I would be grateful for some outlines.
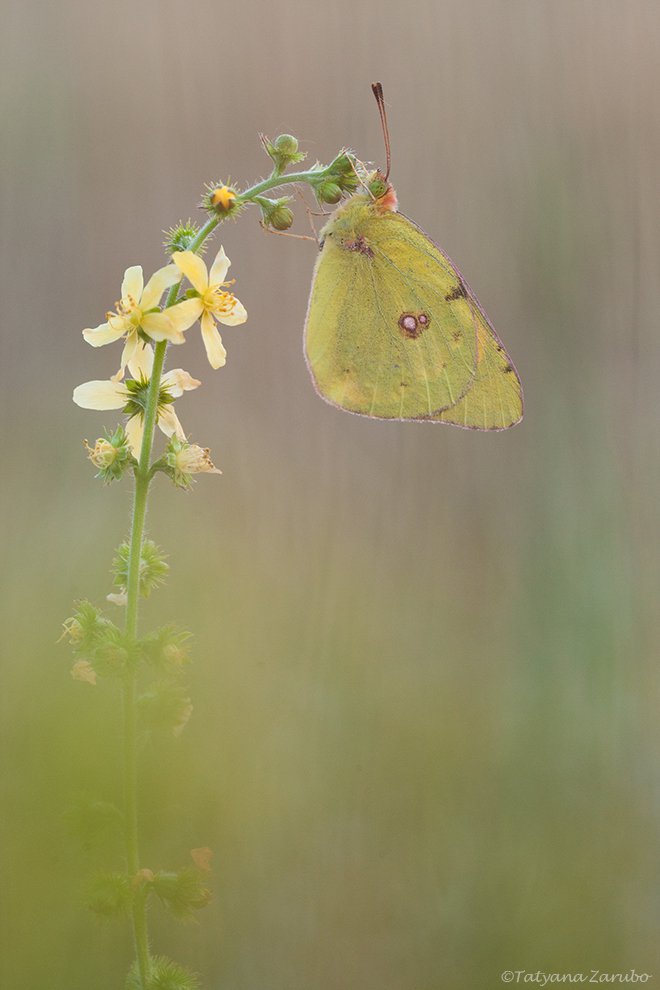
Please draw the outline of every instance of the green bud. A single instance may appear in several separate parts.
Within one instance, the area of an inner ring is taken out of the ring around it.
[[[283,231],[289,229],[292,225],[295,216],[287,204],[292,201],[292,197],[284,197],[274,200],[259,195],[255,200],[261,208],[263,224],[276,230]]]
[[[126,983],[126,990],[200,990],[200,984],[197,976],[167,958],[160,956],[151,956],[150,961],[150,973],[145,985],[141,979],[137,962],[134,963],[129,972]]]
[[[132,902],[132,892],[130,880],[125,874],[115,873],[104,873],[95,877],[88,885],[87,903],[92,911],[104,918],[121,917],[129,914]]]
[[[169,570],[169,566],[166,562],[164,554],[152,540],[144,540],[142,547],[142,552],[139,567],[139,592],[142,597],[148,597],[152,590],[163,583]],[[115,585],[125,589],[128,584],[128,572],[130,548],[129,543],[123,543],[118,547],[112,566]]]
[[[65,621],[61,639],[68,638],[73,648],[74,656],[86,659],[92,657],[97,648],[110,636],[114,637],[120,633],[119,628],[112,622],[104,616],[102,612],[88,601],[81,601],[76,603],[77,608],[73,615]]]
[[[342,191],[340,187],[336,182],[329,180],[325,180],[316,186],[316,193],[317,197],[321,203],[334,204],[338,203],[342,197]]]
[[[166,238],[164,242],[164,246],[169,257],[175,252],[188,250],[199,233],[200,227],[189,219],[187,222],[180,222],[165,232]]]
[[[292,226],[294,218],[293,212],[286,206],[283,205],[276,208],[271,215],[270,220],[270,226],[279,231],[284,231],[288,229]]]
[[[339,176],[351,175],[355,175],[355,161],[351,153],[347,151],[342,151],[328,166],[329,171]]]
[[[289,166],[305,160],[306,154],[298,151],[299,144],[297,139],[293,136],[288,134],[281,134],[272,142],[264,135],[260,135],[261,142],[266,152],[272,160],[277,172],[282,172]]]
[[[287,134],[282,134],[277,137],[273,143],[275,149],[282,155],[294,155],[298,152],[299,144],[298,140],[294,136]]]

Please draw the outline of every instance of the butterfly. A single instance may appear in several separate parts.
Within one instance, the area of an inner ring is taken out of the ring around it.
[[[387,173],[375,172],[365,178],[363,191],[355,193],[337,208],[320,232],[320,252],[315,265],[305,327],[305,356],[317,392],[330,404],[356,414],[379,419],[444,423],[476,430],[504,430],[519,423],[523,414],[523,391],[516,369],[474,293],[450,258],[419,226],[398,211],[396,194],[389,180],[390,152],[382,89],[379,82],[372,87],[379,106],[387,155]]]

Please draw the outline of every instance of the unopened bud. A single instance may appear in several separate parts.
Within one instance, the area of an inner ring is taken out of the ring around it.
[[[317,196],[320,202],[333,205],[339,202],[342,197],[342,191],[340,187],[336,182],[327,180],[317,185],[316,190]]]
[[[297,139],[293,136],[289,134],[281,134],[274,141],[270,141],[265,135],[261,135],[261,142],[266,152],[274,163],[275,167],[278,172],[284,171],[288,166],[302,161],[306,157],[306,153],[298,151],[299,144]]]
[[[298,140],[293,136],[289,134],[280,134],[273,143],[275,149],[281,154],[286,155],[296,154],[298,152],[299,144]]]
[[[266,197],[256,197],[255,201],[260,206],[264,225],[279,231],[284,231],[291,227],[295,216],[287,204],[292,201],[290,197],[283,197],[276,200],[272,200]]]

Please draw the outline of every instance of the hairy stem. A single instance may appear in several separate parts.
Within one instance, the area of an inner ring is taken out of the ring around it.
[[[164,340],[156,345],[144,417],[144,431],[139,462],[135,474],[135,489],[129,547],[126,616],[126,631],[131,641],[137,637],[138,619],[140,568],[150,480],[150,462],[154,430],[157,419],[160,383],[167,344]],[[133,666],[127,673],[124,684],[124,777],[125,799],[125,835],[127,866],[129,875],[134,878],[140,869],[139,852],[137,784],[137,738],[136,671]],[[150,969],[147,919],[145,898],[138,893],[133,902],[132,920],[135,949],[141,984],[146,987]]]

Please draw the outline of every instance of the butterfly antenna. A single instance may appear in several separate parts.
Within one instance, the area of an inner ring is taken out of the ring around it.
[[[382,86],[380,82],[372,83],[372,90],[377,103],[381,121],[385,146],[386,156],[386,167],[385,180],[388,181],[390,172],[391,157],[390,150],[390,140],[386,113]]]

